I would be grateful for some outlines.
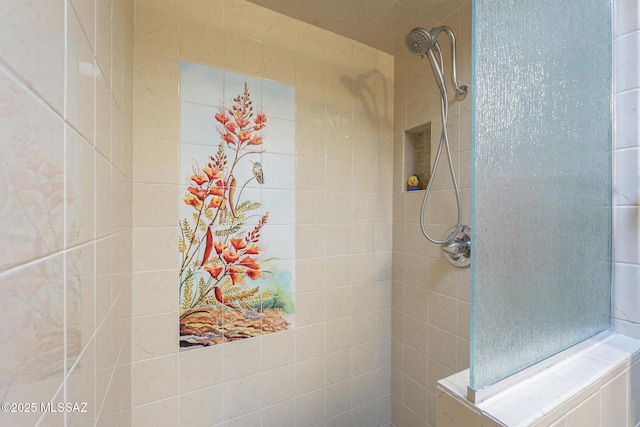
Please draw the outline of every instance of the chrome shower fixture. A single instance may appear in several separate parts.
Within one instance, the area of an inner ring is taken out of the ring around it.
[[[471,250],[471,231],[469,226],[463,225],[460,229],[457,234],[452,234],[456,231],[456,227],[451,227],[445,234],[445,238],[450,240],[441,246],[446,260],[457,267],[466,267],[470,266]]]
[[[427,55],[439,87],[441,92],[446,96],[446,88],[443,75],[443,59],[442,52],[436,38],[443,32],[450,38],[452,57],[452,84],[458,98],[463,100],[466,96],[468,91],[468,87],[464,85],[460,86],[457,80],[456,47],[455,37],[451,29],[447,26],[433,27],[430,31],[420,27],[416,27],[409,32],[405,39],[405,45],[412,54],[423,57]]]
[[[447,131],[448,113],[449,106],[443,70],[444,66],[443,55],[437,39],[441,33],[445,33],[449,38],[451,43],[452,63],[452,70],[451,74],[452,82],[458,100],[464,99],[468,92],[468,86],[458,84],[457,75],[455,37],[451,29],[445,26],[440,26],[428,31],[423,28],[418,27],[411,30],[405,39],[405,45],[412,54],[422,57],[427,56],[434,74],[435,79],[441,93],[441,108],[442,130],[439,145],[423,200],[420,213],[420,225],[422,233],[430,242],[441,245],[446,259],[452,264],[458,267],[469,267],[471,254],[470,233],[469,227],[462,224],[462,210],[458,185],[454,170]],[[440,159],[443,148],[446,150],[451,178],[455,192],[458,213],[457,224],[446,232],[444,237],[440,240],[433,238],[427,233],[424,223],[425,208]]]

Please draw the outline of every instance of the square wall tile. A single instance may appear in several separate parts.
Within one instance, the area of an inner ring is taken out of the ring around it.
[[[262,398],[261,375],[257,374],[234,380],[225,382],[223,390],[223,409],[224,419],[228,420],[242,416],[262,408]]]
[[[24,82],[46,101],[62,116],[64,111],[64,83],[65,13],[65,2],[59,1],[40,6],[36,11],[31,3],[18,2],[7,6],[0,21],[0,36],[5,47],[3,51],[3,62],[20,75]]]
[[[131,380],[132,406],[136,406],[171,397],[177,394],[179,382],[179,363],[178,355],[165,356],[133,363],[131,367]]]
[[[261,427],[272,427],[295,426],[295,416],[296,412],[295,407],[295,400],[292,399],[263,409],[261,412],[262,418],[261,423],[262,421]]]
[[[135,119],[133,129],[133,136],[139,138],[168,141],[178,141],[179,129],[180,105],[178,100],[163,98],[138,93],[134,95],[134,104],[135,108],[134,115]]]
[[[180,406],[180,398],[176,396],[168,399],[157,401],[147,404],[133,407],[131,413],[131,425],[139,425],[150,424],[156,426],[168,427],[173,426],[178,426],[180,422],[179,412]]]
[[[223,400],[223,385],[215,385],[194,391],[180,394],[180,425],[185,427],[197,425],[203,423],[206,425],[215,425],[223,420],[222,414]]]
[[[136,18],[135,27],[135,36],[136,49],[148,50],[159,54],[178,57],[180,52],[179,49],[179,18],[147,7],[137,6],[135,14]]]
[[[177,225],[176,227],[159,227],[137,228],[133,230],[133,251],[137,254],[134,258],[132,267],[134,272],[153,270],[175,269],[178,265],[177,249],[178,249],[176,238],[179,234]]]
[[[262,368],[261,362],[262,356],[261,338],[253,338],[240,340],[228,343],[223,345],[224,381],[234,380],[240,378],[260,372]]]
[[[603,386],[601,390],[600,402],[601,408],[601,424],[614,426],[618,425],[623,426],[627,423],[626,416],[629,412],[628,406],[632,400],[627,396],[628,390],[628,386],[629,372],[624,372]]]
[[[175,313],[168,313],[132,318],[132,361],[137,361],[177,353],[179,349],[177,341],[174,339],[179,335],[178,324]]]
[[[591,424],[600,425],[601,420],[600,403],[601,393],[596,393],[566,415],[566,427],[574,427],[583,426]]]
[[[437,421],[439,426],[448,427],[454,427],[463,425],[471,427],[476,426],[480,426],[480,414],[469,407],[463,404],[453,397],[448,394],[438,390],[437,399]]]
[[[296,425],[313,425],[325,419],[325,407],[326,401],[325,390],[322,389],[296,398]]]
[[[263,408],[282,403],[296,397],[296,375],[294,366],[282,366],[282,367],[269,370],[262,372],[262,386]]]

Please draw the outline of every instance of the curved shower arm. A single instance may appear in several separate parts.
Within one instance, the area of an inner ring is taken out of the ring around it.
[[[438,43],[434,42],[431,48],[427,52],[426,54],[430,63],[437,84],[439,88],[442,95],[446,97],[446,88],[445,81],[442,70],[444,69],[443,62],[443,57],[442,52]]]
[[[457,79],[456,49],[456,44],[455,37],[453,32],[448,26],[439,27],[440,31],[445,32],[449,38],[451,47],[452,57],[452,82],[455,92],[459,99],[464,99],[468,92],[468,86],[464,85],[460,86]]]

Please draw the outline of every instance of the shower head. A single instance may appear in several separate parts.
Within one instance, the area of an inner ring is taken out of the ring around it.
[[[418,56],[422,56],[426,54],[436,41],[432,34],[423,28],[418,27],[411,30],[408,34],[405,39],[405,45],[409,51],[411,53]]]
[[[434,74],[437,84],[443,96],[446,96],[446,88],[444,82],[442,52],[437,41],[437,39],[442,31],[449,37],[451,43],[452,65],[452,81],[455,92],[459,99],[463,99],[466,95],[468,90],[468,86],[460,86],[457,81],[456,72],[456,60],[455,37],[450,28],[445,26],[431,28],[430,32],[421,27],[417,27],[411,30],[407,35],[405,39],[405,45],[409,52],[417,56],[427,56]]]
[[[442,63],[442,56],[440,48],[436,40],[443,27],[435,27],[430,32],[423,28],[417,27],[410,31],[405,40],[405,44],[408,50],[413,54],[421,57],[427,55],[433,71],[436,82],[443,96],[446,96],[446,89],[442,69],[442,65],[438,65],[434,52],[434,49],[438,54]]]

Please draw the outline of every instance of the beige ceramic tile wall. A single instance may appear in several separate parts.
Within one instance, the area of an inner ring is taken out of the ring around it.
[[[405,192],[407,179],[413,172],[404,166],[403,131],[428,122],[432,122],[432,157],[435,153],[441,132],[440,96],[427,60],[409,54],[403,46],[398,46],[395,63],[393,217],[392,388],[392,423],[396,426],[435,426],[436,381],[467,368],[469,361],[469,269],[459,269],[449,264],[443,257],[439,246],[431,244],[423,237],[419,227],[419,215],[424,191]],[[470,224],[470,96],[462,102],[454,102],[450,94],[449,124],[448,129],[455,170],[460,184],[463,207],[463,224]],[[436,238],[441,238],[449,227],[455,225],[457,217],[455,198],[444,154],[427,205],[425,217],[428,231]],[[437,25],[447,25],[454,31],[457,41],[458,78],[461,83],[470,85],[471,17],[471,3],[467,4]],[[442,43],[447,73],[450,71],[449,43]],[[428,29],[437,23],[419,22]]]
[[[136,4],[135,41],[133,230],[132,423],[136,426],[312,426],[384,426],[390,422],[391,286],[393,57],[240,0],[138,0]],[[181,59],[292,85],[296,87],[296,329],[211,347],[178,351],[177,235],[179,185],[182,181],[178,175],[179,67]]]
[[[2,256],[0,263],[0,338],[0,394],[3,402],[36,403],[36,413],[0,413],[0,426],[80,426],[125,426],[130,424],[131,296],[131,221],[133,38],[133,3],[126,0],[93,1],[65,0],[48,2],[4,1],[0,18],[0,135],[0,172],[1,186],[0,245]],[[41,412],[40,402],[86,403],[86,412],[65,414]]]

